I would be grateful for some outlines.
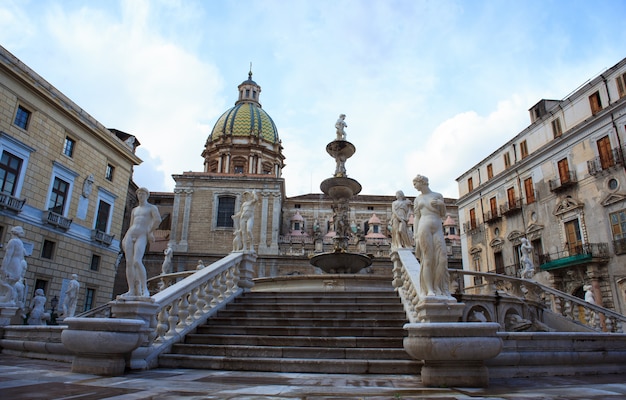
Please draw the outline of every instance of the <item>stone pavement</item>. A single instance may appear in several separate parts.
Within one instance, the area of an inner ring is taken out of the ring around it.
[[[275,399],[300,400],[407,399],[626,399],[626,375],[612,375],[573,377],[540,377],[529,379],[493,379],[488,389],[464,388],[425,388],[418,377],[406,375],[356,375],[289,373],[271,373],[173,369],[159,369],[129,373],[119,377],[103,377],[92,375],[70,373],[70,364],[66,363],[20,358],[0,354],[0,398],[8,400],[62,400],[92,400],[101,399],[132,400],[147,399],[158,400],[183,399],[187,400],[238,399],[248,400]]]

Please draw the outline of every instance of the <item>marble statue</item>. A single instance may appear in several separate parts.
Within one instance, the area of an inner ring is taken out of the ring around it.
[[[593,291],[591,285],[585,285],[584,284],[583,289],[585,292],[584,300],[588,303],[595,305],[597,305]]]
[[[254,251],[253,244],[253,231],[255,207],[258,200],[258,196],[256,191],[245,191],[242,196],[242,203],[239,212],[232,217],[235,222],[235,238],[233,241],[233,251],[237,251],[241,250],[246,251]],[[238,238],[242,243],[237,242]]]
[[[78,274],[71,274],[72,279],[70,280],[66,290],[63,305],[63,318],[74,317],[77,305],[78,296],[80,287],[80,283],[78,281]]]
[[[169,274],[173,272],[172,257],[173,259],[173,251],[169,243],[164,251],[164,260],[162,264],[162,274],[164,275]]]
[[[346,140],[347,134],[346,136],[345,128],[347,127],[347,123],[345,121],[346,115],[344,114],[340,114],[338,120],[337,120],[335,125],[336,129],[336,140]]]
[[[205,268],[205,266],[202,260],[198,260],[198,265],[196,266],[196,270],[200,270]]]
[[[391,233],[392,231],[392,247],[397,248],[411,248],[412,244],[410,239],[408,227],[409,213],[411,201],[406,198],[403,192],[399,190],[396,193],[396,199],[392,204]]]
[[[132,211],[131,216],[130,226],[122,241],[122,247],[124,251],[126,259],[126,274],[129,291],[121,296],[124,297],[148,297],[150,296],[147,286],[147,276],[145,267],[143,263],[143,258],[148,242],[154,242],[154,235],[153,231],[158,227],[161,221],[161,217],[157,207],[147,202],[150,194],[146,188],[139,188],[136,192],[139,203]]]
[[[520,263],[521,261],[522,271],[521,276],[525,279],[531,279],[534,274],[534,265],[532,259],[532,247],[529,242],[527,238],[522,238],[521,241],[522,243],[520,248],[521,252],[521,258]]]
[[[92,192],[94,183],[95,181],[93,174],[90,174],[90,175],[86,177],[83,183],[83,186],[81,194],[83,198],[89,198]]]
[[[345,165],[345,163],[347,159],[345,155],[341,154],[340,154],[335,157],[336,165],[336,167],[334,176],[337,177],[346,177],[347,175],[347,171]]]
[[[45,308],[46,298],[43,289],[40,288],[35,291],[35,295],[32,302],[29,315],[27,321],[27,325],[46,325],[45,321],[50,320],[50,314],[45,312],[44,306]]]
[[[25,234],[22,226],[15,226],[10,231],[11,237],[6,246],[5,254],[0,267],[0,303],[13,303],[17,300],[18,294],[16,283],[22,279],[25,273],[26,265],[25,258],[25,251],[23,243],[21,239]]]
[[[443,196],[430,190],[427,177],[418,175],[413,180],[414,187],[422,193],[414,199],[414,209],[415,255],[421,264],[420,283],[420,296],[450,296],[448,285],[449,279],[447,260],[447,251],[444,236],[442,221],[446,214],[446,208]]]

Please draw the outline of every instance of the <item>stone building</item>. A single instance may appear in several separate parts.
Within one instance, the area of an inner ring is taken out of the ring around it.
[[[626,174],[624,160],[624,142],[626,135],[626,63],[626,59],[586,82],[562,100],[541,100],[529,110],[531,124],[457,179],[459,190],[458,210],[463,229],[461,237],[464,267],[470,270],[520,276],[522,238],[526,238],[532,246],[532,259],[537,279],[544,279],[557,289],[584,298],[583,287],[588,284],[592,286],[596,303],[616,310],[622,314],[626,312]]]
[[[50,310],[50,302],[55,296],[62,305],[65,288],[74,272],[78,275],[81,286],[78,298],[77,313],[111,300],[128,189],[133,167],[142,161],[134,153],[139,143],[132,135],[106,128],[4,48],[0,47],[0,240],[6,244],[12,226],[23,226],[26,235],[22,238],[27,252],[26,292],[27,302],[37,288],[43,288],[49,302],[45,307]],[[0,257],[5,255],[0,248]]]
[[[262,108],[260,100],[261,87],[253,81],[251,72],[247,79],[238,86],[238,98],[234,105],[219,117],[201,152],[203,171],[173,174],[176,185],[173,193],[153,193],[150,200],[159,207],[164,220],[156,241],[145,256],[149,276],[158,276],[163,258],[163,249],[169,244],[174,250],[174,270],[179,271],[195,269],[199,259],[208,264],[233,250],[233,221],[231,217],[240,206],[244,192],[254,192],[258,194],[253,235],[255,250],[258,255],[257,276],[263,277],[301,273],[318,273],[308,260],[314,253],[332,250],[333,224],[332,199],[321,193],[285,197],[286,182],[281,176],[284,165],[283,147],[276,126],[267,112]],[[391,203],[396,199],[393,195],[359,195],[350,200],[350,217],[352,233],[351,251],[369,254],[374,260],[370,273],[389,270]],[[460,268],[460,240],[454,227],[448,239],[451,266]],[[446,199],[450,217],[448,222],[454,225],[458,223],[455,199]],[[326,156],[324,149],[319,149],[320,156]]]

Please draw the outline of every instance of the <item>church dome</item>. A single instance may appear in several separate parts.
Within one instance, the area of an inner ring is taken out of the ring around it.
[[[251,79],[252,73],[250,72],[247,80],[243,82],[238,86],[239,92],[239,98],[234,107],[230,108],[219,117],[209,137],[208,141],[214,141],[223,136],[230,136],[237,137],[248,136],[257,137],[271,143],[278,143],[279,140],[277,128],[269,114],[262,109],[259,99],[261,88],[258,84]]]

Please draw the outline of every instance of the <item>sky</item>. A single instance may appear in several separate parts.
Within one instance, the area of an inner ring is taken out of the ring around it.
[[[320,183],[334,174],[336,164],[324,149],[335,137],[335,122],[341,113],[347,114],[347,140],[354,144],[357,152],[346,163],[347,175],[362,184],[362,195],[393,195],[399,189],[409,196],[417,194],[411,182],[416,174],[429,176],[431,189],[451,198],[459,197],[456,179],[530,124],[528,109],[542,99],[564,99],[578,87],[626,57],[625,0],[403,0],[196,0],[0,0],[0,44],[105,126],[135,135],[141,144],[136,153],[144,162],[135,168],[134,181],[152,191],[172,191],[176,184],[171,175],[203,170],[202,149],[217,119],[237,101],[237,85],[246,80],[252,63],[253,80],[261,86],[260,102],[277,126],[286,159],[283,171],[288,196],[321,192]]]

